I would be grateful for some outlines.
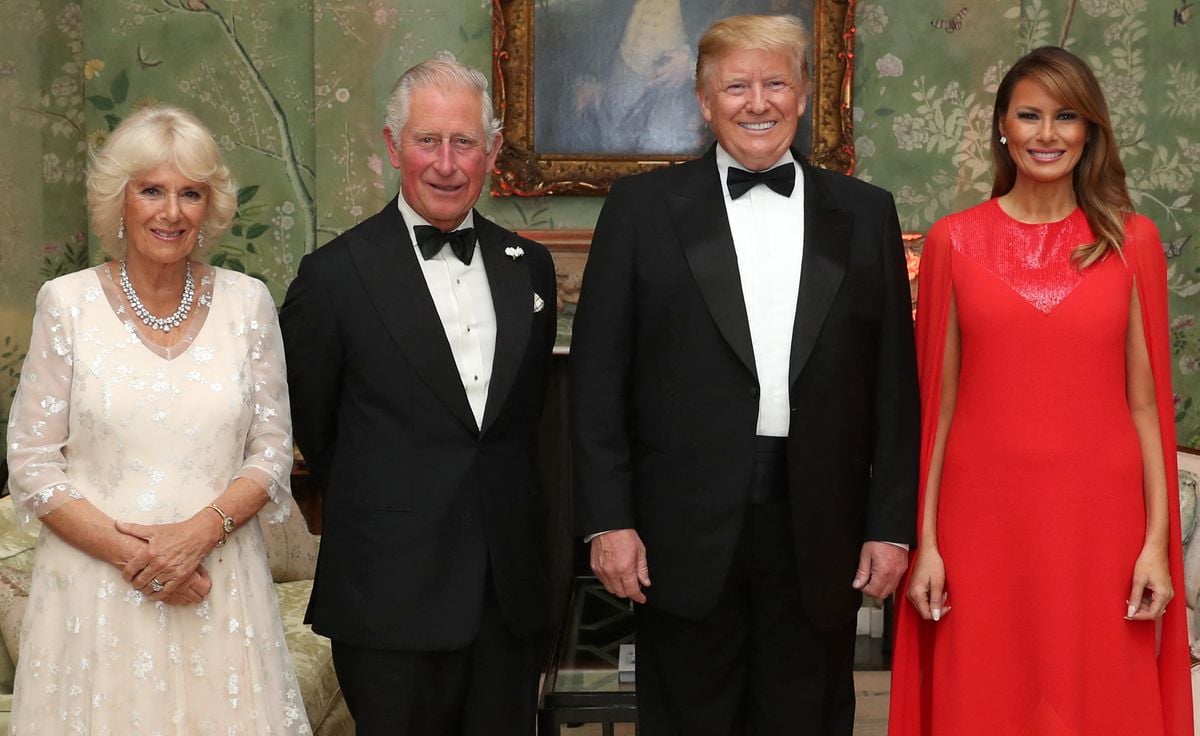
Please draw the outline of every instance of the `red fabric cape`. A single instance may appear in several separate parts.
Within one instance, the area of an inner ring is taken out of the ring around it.
[[[1170,536],[1169,549],[1170,574],[1178,598],[1163,617],[1158,672],[1167,736],[1194,736],[1188,634],[1183,600],[1184,581],[1178,487],[1174,399],[1171,384],[1171,359],[1169,342],[1166,262],[1156,227],[1144,217],[1135,216],[1129,220],[1129,235],[1124,253],[1134,273],[1154,381],[1168,487]],[[941,398],[940,390],[946,323],[950,304],[952,267],[948,229],[941,221],[929,233],[920,264],[916,326],[917,355],[921,397],[922,430],[918,508],[918,531],[922,528],[925,489],[934,442]],[[930,659],[934,624],[922,620],[904,596],[911,574],[911,567],[898,591],[889,724],[889,736],[928,736],[931,722],[930,697],[923,666]],[[910,561],[915,559],[915,546]]]

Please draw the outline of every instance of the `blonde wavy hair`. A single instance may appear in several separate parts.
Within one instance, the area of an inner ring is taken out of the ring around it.
[[[1009,192],[1015,184],[1017,169],[1007,147],[1000,142],[999,123],[1007,113],[1015,85],[1025,78],[1036,82],[1063,105],[1077,112],[1087,122],[1087,136],[1081,156],[1072,173],[1072,183],[1078,205],[1083,212],[1096,239],[1093,243],[1080,244],[1071,256],[1080,270],[1096,263],[1111,249],[1120,254],[1125,237],[1125,223],[1134,210],[1126,185],[1126,176],[1110,121],[1108,108],[1101,86],[1090,69],[1081,59],[1064,49],[1049,46],[1035,49],[1017,61],[1008,71],[998,87],[993,115],[991,149],[994,167],[993,198]]]
[[[709,80],[713,61],[731,51],[753,50],[784,54],[791,60],[794,74],[799,84],[801,94],[807,94],[810,82],[808,54],[810,45],[809,34],[799,19],[789,15],[742,14],[728,17],[718,21],[708,28],[699,40],[695,81],[695,89],[702,93]]]
[[[117,236],[124,209],[126,189],[131,180],[161,164],[170,164],[188,179],[205,183],[209,189],[208,206],[203,223],[204,245],[197,247],[192,256],[197,257],[214,247],[231,224],[237,209],[237,188],[210,131],[193,115],[177,107],[159,105],[140,109],[121,122],[112,132],[101,149],[92,157],[87,178],[87,200],[94,231],[101,241],[104,251],[114,258],[124,258],[128,244]]]

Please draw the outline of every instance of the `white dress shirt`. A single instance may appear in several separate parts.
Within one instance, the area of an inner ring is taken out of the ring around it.
[[[804,226],[804,197],[803,172],[789,150],[770,168],[789,163],[796,167],[796,184],[789,198],[763,185],[755,186],[736,200],[730,198],[726,182],[730,166],[742,168],[718,143],[716,160],[736,254],[744,301],[747,311],[759,388],[759,408],[756,434],[763,436],[787,437],[790,423],[789,374],[792,334],[795,317],[803,254]]]
[[[444,247],[432,258],[425,260],[416,242],[414,226],[430,224],[409,206],[401,194],[396,200],[408,230],[408,234],[441,322],[477,425],[481,426],[493,365],[497,328],[494,306],[488,280],[479,245],[476,240],[470,266],[463,264],[449,247]],[[456,229],[474,227],[472,210]]]

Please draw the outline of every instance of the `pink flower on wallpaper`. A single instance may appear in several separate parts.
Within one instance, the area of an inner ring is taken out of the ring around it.
[[[47,241],[43,243],[42,250],[45,255],[57,255],[61,250],[60,244],[52,241]]]

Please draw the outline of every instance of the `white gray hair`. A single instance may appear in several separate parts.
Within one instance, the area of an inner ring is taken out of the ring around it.
[[[492,150],[494,138],[502,130],[502,123],[493,116],[492,102],[488,89],[488,80],[484,74],[457,61],[450,51],[440,51],[433,58],[421,62],[404,72],[397,81],[390,92],[386,108],[385,124],[398,141],[409,116],[411,95],[418,89],[455,87],[477,92],[481,100],[481,119],[488,153]]]

